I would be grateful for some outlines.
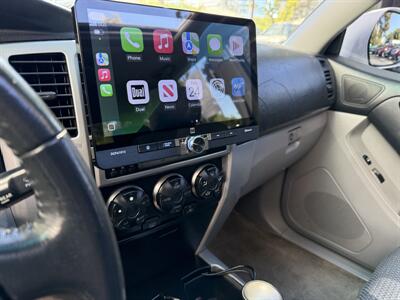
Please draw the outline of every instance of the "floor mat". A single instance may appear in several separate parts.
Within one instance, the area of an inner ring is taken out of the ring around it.
[[[362,285],[363,281],[328,262],[277,236],[259,230],[255,224],[249,221],[237,212],[234,211],[209,249],[228,266],[232,266],[240,264],[247,264],[252,266],[256,269],[258,279],[266,280],[278,288],[285,300],[355,300]]]

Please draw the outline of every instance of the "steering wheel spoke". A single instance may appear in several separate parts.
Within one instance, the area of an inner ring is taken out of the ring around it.
[[[23,189],[24,185],[18,185],[22,182],[28,183],[26,176],[32,179],[31,184],[35,194],[38,212],[37,218],[33,222],[14,229],[0,227],[0,286],[14,299],[30,299],[39,297],[59,295],[69,295],[73,299],[125,299],[125,294],[122,268],[115,236],[107,214],[104,201],[89,171],[69,137],[40,98],[7,63],[0,58],[0,110],[2,114],[0,121],[0,137],[4,139],[21,160],[24,170],[4,175],[0,180],[0,184],[4,184],[4,189],[19,188]],[[11,200],[3,204],[6,206],[11,204]]]

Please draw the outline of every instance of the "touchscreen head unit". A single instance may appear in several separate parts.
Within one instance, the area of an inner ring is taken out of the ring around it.
[[[178,10],[97,0],[77,0],[74,10],[91,117],[97,165],[101,168],[108,168],[192,152],[198,153],[211,148],[241,141],[247,132],[247,140],[252,139],[257,132],[256,120],[257,106],[257,90],[255,25],[251,20],[204,14]],[[211,141],[224,139],[224,143]]]

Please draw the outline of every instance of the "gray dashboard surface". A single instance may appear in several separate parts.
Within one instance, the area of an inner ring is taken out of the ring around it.
[[[301,118],[321,109],[331,107],[334,103],[336,99],[328,97],[327,84],[324,74],[324,71],[318,58],[305,54],[269,45],[259,45],[257,50],[258,52],[258,63],[259,113],[260,133],[265,134],[273,129]]]
[[[71,12],[67,10],[40,0],[1,0],[0,19],[0,43],[22,42],[31,41],[60,40],[74,39],[73,21]]]

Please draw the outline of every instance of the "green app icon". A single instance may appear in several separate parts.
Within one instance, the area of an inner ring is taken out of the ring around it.
[[[143,34],[141,30],[138,28],[123,27],[120,31],[121,42],[122,48],[125,52],[143,52],[144,48],[143,38]]]
[[[100,87],[100,93],[102,97],[112,97],[113,95],[113,88],[111,84],[101,84]]]
[[[207,37],[207,46],[209,55],[216,56],[221,56],[223,53],[222,36],[218,34],[208,34]]]

